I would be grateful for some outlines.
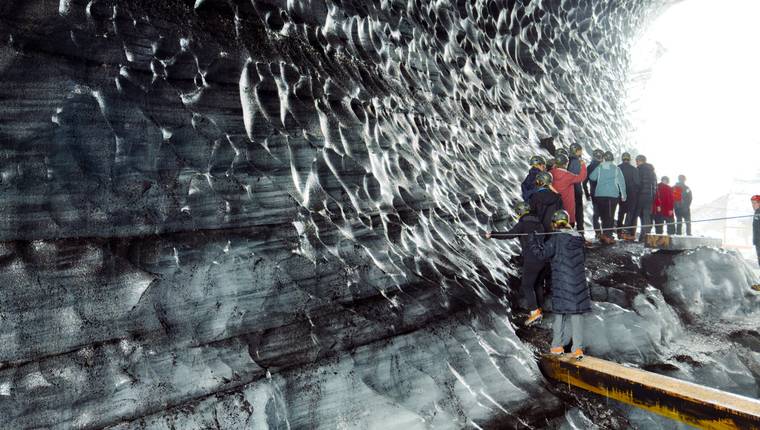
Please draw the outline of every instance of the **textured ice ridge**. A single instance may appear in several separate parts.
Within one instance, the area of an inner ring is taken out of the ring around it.
[[[621,145],[626,128],[622,104],[630,42],[659,1],[575,1],[127,0],[6,0],[0,3],[0,214],[0,411],[3,427],[92,428],[126,421],[125,426],[182,427],[228,426],[333,428],[392,424],[423,427],[514,425],[561,413],[556,399],[543,390],[533,356],[506,321],[510,306],[504,295],[512,245],[457,238],[455,232],[504,222],[506,208],[518,195],[518,183],[541,137],[556,136],[557,142],[612,147]]]

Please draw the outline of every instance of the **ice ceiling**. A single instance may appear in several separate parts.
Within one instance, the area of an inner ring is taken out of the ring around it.
[[[459,427],[527,424],[560,408],[559,401],[543,389],[532,352],[517,338],[506,317],[511,306],[505,294],[512,245],[458,237],[454,233],[504,223],[508,204],[517,197],[527,158],[552,136],[556,145],[620,147],[627,130],[624,101],[629,49],[634,36],[659,9],[661,1],[541,1],[107,0],[4,0],[0,7],[0,220],[0,411],[7,427],[94,428],[122,423],[123,428],[289,427]]]

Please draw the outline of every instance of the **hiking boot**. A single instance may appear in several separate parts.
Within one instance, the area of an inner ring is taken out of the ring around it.
[[[602,235],[600,240],[603,244],[610,245],[615,243],[615,239],[607,235]]]
[[[565,354],[564,353],[564,347],[560,346],[561,347],[552,347],[550,350],[550,354],[556,356]]]
[[[527,328],[528,327],[541,321],[542,319],[542,312],[540,308],[535,310],[531,311],[529,317],[525,320],[524,324]]]
[[[577,360],[579,360],[583,359],[584,355],[582,349],[576,349],[572,352],[571,356]]]

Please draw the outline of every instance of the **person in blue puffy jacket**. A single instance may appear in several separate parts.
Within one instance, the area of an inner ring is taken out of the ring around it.
[[[620,168],[613,163],[614,155],[608,151],[604,153],[604,161],[594,171],[590,177],[591,180],[596,181],[595,196],[599,203],[600,210],[602,221],[602,233],[600,239],[602,243],[610,244],[615,242],[611,235],[614,228],[614,216],[615,208],[619,199],[624,202],[627,200],[627,192],[624,176]]]

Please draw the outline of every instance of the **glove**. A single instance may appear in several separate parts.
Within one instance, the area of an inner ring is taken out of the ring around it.
[[[492,232],[486,232],[484,235],[485,239],[491,239],[492,235]]]

